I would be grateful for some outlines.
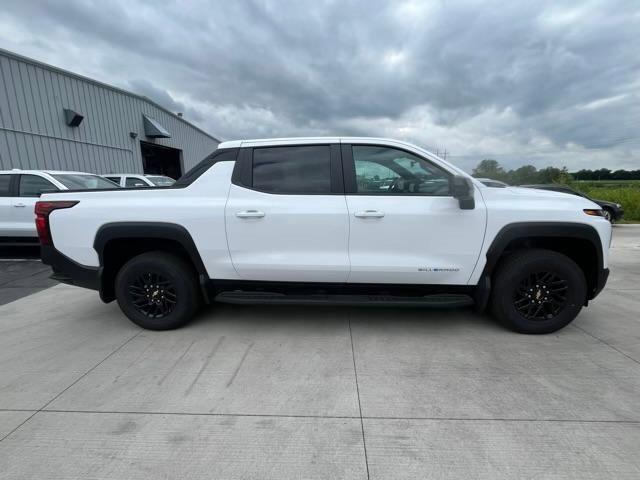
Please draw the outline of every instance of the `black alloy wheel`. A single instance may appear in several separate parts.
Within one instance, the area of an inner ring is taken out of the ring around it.
[[[162,318],[170,314],[174,309],[176,305],[177,297],[174,285],[168,278],[161,274],[149,272],[135,277],[129,285],[128,289],[131,302],[138,311],[147,317],[152,318]]]
[[[566,280],[560,277],[557,273],[548,271],[543,271],[530,274],[522,280],[515,291],[513,300],[515,309],[527,320],[548,320],[557,316],[566,305],[568,284]]]

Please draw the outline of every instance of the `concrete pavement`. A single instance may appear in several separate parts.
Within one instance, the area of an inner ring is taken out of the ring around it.
[[[568,328],[549,336],[523,336],[504,330],[488,318],[466,310],[383,309],[213,306],[186,328],[170,332],[144,332],[124,318],[115,304],[103,305],[93,292],[60,285],[0,307],[0,478],[123,478],[374,478],[640,478],[640,227],[616,226],[611,261],[612,274],[608,287]]]

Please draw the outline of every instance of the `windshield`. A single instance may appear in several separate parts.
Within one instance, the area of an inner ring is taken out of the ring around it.
[[[175,180],[169,177],[163,176],[146,176],[147,179],[151,181],[154,185],[159,186],[170,186],[174,184]]]
[[[83,189],[81,190],[100,189],[115,189],[120,187],[113,182],[97,175],[85,174],[53,174],[52,176],[70,190]]]

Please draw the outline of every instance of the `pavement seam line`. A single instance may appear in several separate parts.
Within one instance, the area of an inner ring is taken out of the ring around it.
[[[56,409],[47,409],[36,411],[28,409],[0,409],[0,412],[22,412],[51,413],[68,413],[114,415],[150,415],[173,416],[198,416],[213,417],[284,418],[321,419],[343,420],[347,419],[358,420],[359,416],[277,414],[227,413],[189,412],[136,411],[78,410]],[[373,420],[398,421],[405,420],[455,422],[494,422],[517,423],[575,423],[598,424],[623,424],[636,425],[640,424],[640,420],[616,420],[594,419],[557,419],[547,418],[543,419],[527,418],[504,418],[454,417],[401,417],[379,416],[363,416],[362,419]]]
[[[640,361],[639,361],[622,351],[608,343],[602,339],[594,335],[580,327],[576,325],[571,325],[575,328],[579,330],[585,334],[607,346],[613,350],[631,360],[636,363],[640,365]]]
[[[0,443],[3,441],[19,429],[36,415],[44,410],[44,409],[77,383],[103,363],[120,350],[144,331],[142,328],[139,331],[115,349],[99,362],[92,367],[64,389],[22,422],[8,433],[0,439]]]
[[[364,423],[362,414],[362,410],[360,397],[357,371],[354,346],[352,329],[351,324],[351,317],[349,313],[348,319],[348,323],[350,339],[352,356],[355,379],[357,396],[359,411],[359,417],[360,419],[362,436],[366,470],[368,480],[370,479],[369,466],[364,427]]]

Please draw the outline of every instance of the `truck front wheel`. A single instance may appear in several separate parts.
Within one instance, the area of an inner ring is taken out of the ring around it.
[[[191,266],[176,256],[163,252],[156,251],[144,253],[131,259],[121,268],[116,277],[115,284],[116,298],[121,309],[130,320],[143,328],[153,330],[167,330],[181,327],[193,317],[199,305],[199,297],[196,276]]]
[[[494,314],[503,324],[520,333],[541,334],[554,332],[569,324],[579,313],[586,298],[586,283],[584,273],[574,261],[566,256],[554,251],[539,249],[530,249],[515,252],[506,257],[500,264],[494,276],[494,287],[492,295],[492,306]]]

